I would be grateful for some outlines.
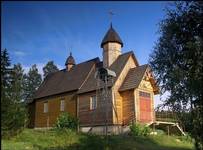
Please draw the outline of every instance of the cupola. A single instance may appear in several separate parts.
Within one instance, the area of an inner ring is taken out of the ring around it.
[[[73,57],[71,51],[70,54],[65,63],[65,65],[68,72],[75,64],[75,61]]]
[[[101,48],[103,48],[103,64],[105,68],[107,68],[117,59],[120,54],[121,56],[121,48],[123,47],[123,43],[120,37],[113,27],[112,24],[111,24],[109,29],[105,35],[101,43]]]

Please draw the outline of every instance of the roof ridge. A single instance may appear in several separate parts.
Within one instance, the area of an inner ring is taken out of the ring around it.
[[[90,59],[79,63],[74,66],[80,65],[84,63],[98,60],[100,61],[99,57],[95,57],[95,58]],[[56,73],[62,71],[63,71],[67,70],[65,68],[60,70],[55,72],[53,73]]]
[[[126,52],[118,56],[129,54],[132,53],[133,55],[133,51],[132,50],[127,52]]]
[[[141,65],[134,68],[141,68],[147,66],[145,67],[149,67],[149,64],[145,64]]]

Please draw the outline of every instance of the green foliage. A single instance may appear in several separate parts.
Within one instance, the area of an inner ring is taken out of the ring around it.
[[[15,137],[9,140],[2,140],[2,149],[7,150],[22,150],[26,149],[31,150],[108,150],[165,150],[192,150],[193,148],[192,143],[184,140],[180,140],[181,137],[162,135],[143,137],[142,136],[134,138],[135,137],[129,136],[114,135],[108,136],[107,140],[104,136],[99,135],[79,134],[71,130],[66,129],[60,130],[40,130],[26,129]]]
[[[29,71],[27,75],[26,73],[24,76],[25,80],[24,85],[24,99],[28,102],[33,100],[34,96],[34,94],[39,87],[42,81],[42,79],[41,74],[39,74],[36,64],[32,65],[32,66]]]
[[[165,135],[165,132],[163,130],[157,129],[154,131],[157,132],[157,135]]]
[[[130,126],[131,134],[134,136],[148,136],[149,135],[151,131],[150,127],[149,127],[146,125],[142,125],[138,123],[135,123]]]
[[[10,103],[11,103],[9,99],[10,97],[9,93],[11,84],[10,69],[10,62],[8,53],[6,49],[5,49],[1,51],[1,132],[3,132],[5,127],[6,127],[6,122],[5,124],[7,117],[8,113],[8,109],[10,105]]]
[[[56,129],[62,129],[66,128],[68,129],[72,129],[76,130],[78,125],[78,119],[72,116],[66,112],[61,114],[60,114],[58,118],[57,119],[56,123],[55,124]]]
[[[9,56],[6,49],[2,51],[1,56],[1,64],[2,74],[1,78],[2,82],[1,87],[1,95],[2,93],[1,102],[1,114],[2,120],[1,125],[1,134],[4,138],[8,138],[18,133],[25,125],[27,118],[27,114],[26,110],[25,105],[23,102],[23,91],[22,87],[23,83],[23,70],[20,64],[16,64],[11,70],[10,65]]]
[[[43,68],[44,76],[45,78],[48,74],[53,73],[59,70],[56,65],[55,65],[53,61],[49,61]]]
[[[188,130],[192,135],[195,139],[197,144],[196,149],[203,149],[203,132],[201,132],[203,124],[203,106],[202,99],[203,73],[203,66],[202,59],[203,61],[202,26],[203,26],[202,21],[203,11],[202,2],[197,2],[192,1],[188,2],[175,2],[175,7],[169,7],[166,11],[166,18],[160,22],[160,26],[159,30],[160,36],[159,40],[157,42],[153,52],[150,57],[150,64],[157,78],[158,83],[161,88],[161,93],[164,93],[166,91],[170,93],[170,97],[169,95],[164,104],[171,107],[173,111],[177,112],[180,114],[183,112],[188,112],[191,114],[185,114],[186,117],[179,115],[180,119],[182,119],[182,122],[186,123]]]

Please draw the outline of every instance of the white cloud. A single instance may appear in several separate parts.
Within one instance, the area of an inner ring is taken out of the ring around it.
[[[19,56],[21,57],[26,55],[26,53],[22,51],[14,51],[14,55]]]

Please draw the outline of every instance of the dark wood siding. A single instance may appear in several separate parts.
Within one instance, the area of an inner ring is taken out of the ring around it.
[[[27,108],[28,112],[28,128],[34,128],[35,118],[35,108],[36,110],[35,106],[35,102],[31,102],[33,103],[29,103],[27,106],[28,110]]]
[[[79,96],[79,116],[80,126],[88,126],[103,125],[105,124],[106,118],[108,118],[107,120],[108,124],[112,124],[112,109],[110,105],[108,105],[108,113],[107,113],[105,104],[103,99],[99,98],[97,100],[97,108],[93,110],[90,110],[90,98],[91,96],[95,96],[96,94],[95,92],[91,92],[91,93],[84,94]]]

